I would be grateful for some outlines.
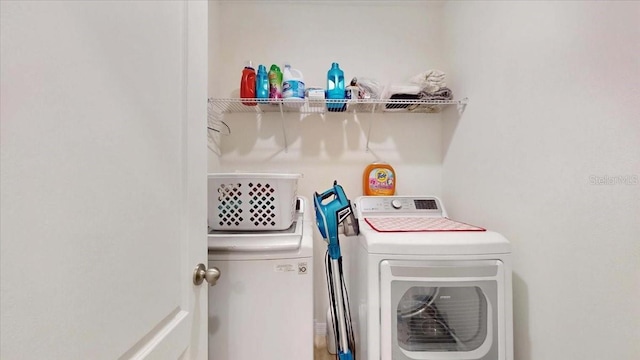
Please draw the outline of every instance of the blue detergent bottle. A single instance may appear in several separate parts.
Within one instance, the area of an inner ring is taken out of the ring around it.
[[[344,73],[339,67],[338,63],[333,62],[331,68],[327,74],[327,99],[344,100],[346,96],[344,80]],[[329,111],[339,112],[346,110],[346,101],[342,101],[337,103],[327,102],[327,107]]]
[[[259,65],[258,71],[256,77],[256,98],[261,99],[269,99],[269,83],[268,74],[264,65]],[[267,101],[258,101],[261,103],[267,103]]]

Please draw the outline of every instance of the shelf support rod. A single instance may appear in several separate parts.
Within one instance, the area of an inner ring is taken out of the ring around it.
[[[284,150],[286,154],[288,151],[288,145],[285,127],[285,120],[284,116],[283,105],[282,101],[279,102],[279,107],[281,115],[281,120],[282,130],[284,142]]]
[[[377,104],[373,104],[371,112],[372,116],[369,122],[369,125],[367,133],[366,150],[366,152],[369,152],[370,150],[369,146],[371,129],[372,129],[372,124],[375,118],[375,115]]]

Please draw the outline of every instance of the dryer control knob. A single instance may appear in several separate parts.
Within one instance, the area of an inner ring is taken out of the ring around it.
[[[391,201],[391,204],[394,209],[400,209],[402,208],[402,204],[400,200],[396,199],[395,199]]]

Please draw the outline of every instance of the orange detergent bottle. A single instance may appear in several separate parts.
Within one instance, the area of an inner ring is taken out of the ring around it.
[[[364,195],[372,196],[391,196],[395,194],[396,177],[394,169],[389,164],[383,163],[372,163],[365,168],[363,175],[363,191]]]

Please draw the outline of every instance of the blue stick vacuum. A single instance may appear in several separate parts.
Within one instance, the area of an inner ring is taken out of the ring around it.
[[[328,248],[325,263],[330,304],[333,319],[334,333],[336,338],[337,356],[339,360],[355,360],[355,345],[349,309],[348,296],[343,275],[342,260],[338,235],[338,225],[353,214],[350,202],[347,198],[341,186],[335,180],[333,187],[321,194],[314,193],[314,203],[316,218],[316,223],[321,234],[328,244]]]

